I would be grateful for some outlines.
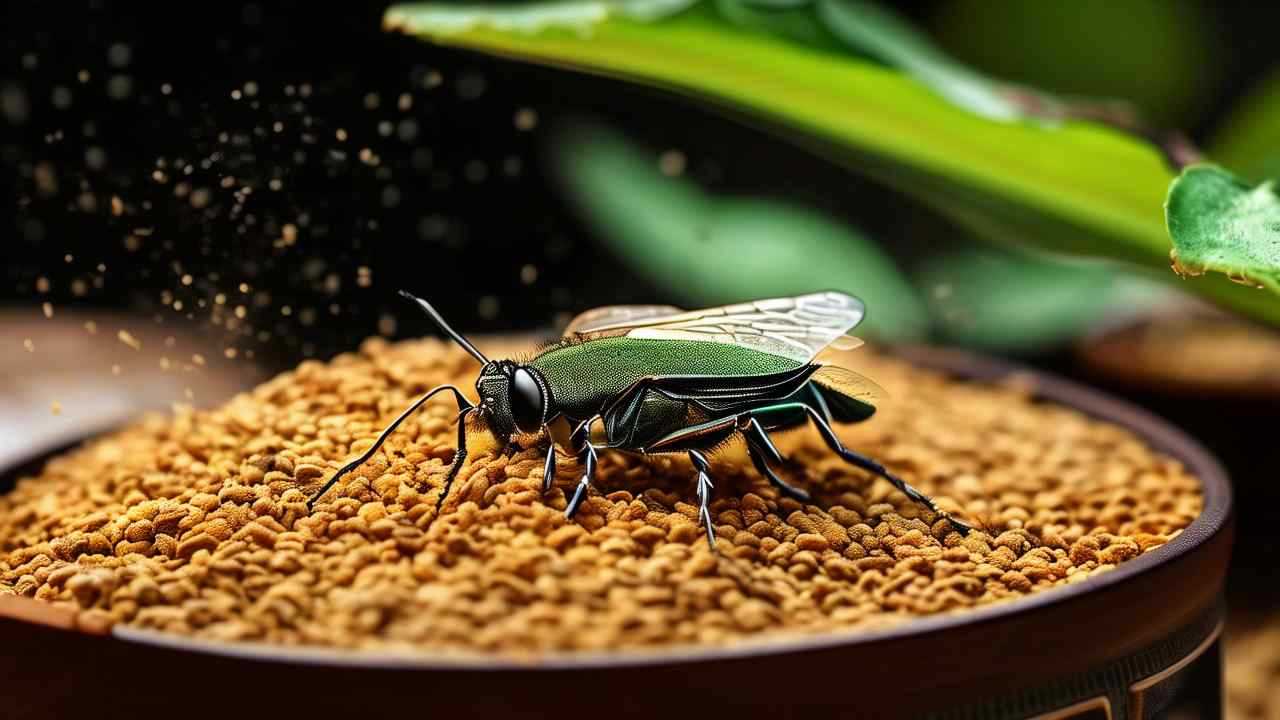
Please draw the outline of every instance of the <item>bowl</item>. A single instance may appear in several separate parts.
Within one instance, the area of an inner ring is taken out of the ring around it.
[[[1232,538],[1232,491],[1218,463],[1187,435],[1136,407],[1052,376],[955,351],[918,347],[894,351],[914,364],[978,382],[1015,378],[1032,386],[1034,395],[1124,427],[1155,448],[1183,462],[1202,483],[1203,511],[1178,537],[1160,547],[1084,581],[961,613],[933,616],[882,629],[841,631],[822,636],[752,641],[731,646],[555,656],[535,660],[462,658],[419,653],[394,655],[207,641],[124,627],[109,629],[79,626],[73,611],[17,596],[0,596],[0,675],[5,678],[6,717],[39,718],[88,716],[257,717],[375,717],[467,713],[508,717],[693,716],[720,711],[739,717],[939,717],[1148,718],[1179,711],[1212,718],[1221,714],[1222,593]],[[41,464],[48,454],[0,475],[0,492]]]

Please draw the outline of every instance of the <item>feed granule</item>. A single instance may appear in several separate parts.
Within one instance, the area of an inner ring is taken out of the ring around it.
[[[212,411],[181,411],[171,418],[151,418],[65,455],[0,499],[0,590],[78,608],[80,623],[101,628],[114,623],[216,639],[361,648],[532,654],[682,644],[722,644],[758,636],[870,627],[1002,601],[1085,579],[1168,542],[1200,512],[1199,484],[1179,462],[1155,452],[1126,430],[1029,397],[1025,388],[961,383],[864,349],[847,360],[888,389],[890,397],[870,423],[837,429],[848,445],[879,459],[951,510],[985,528],[964,538],[889,487],[834,458],[812,429],[783,436],[780,448],[808,469],[788,476],[816,495],[812,506],[781,497],[749,467],[744,450],[731,447],[713,457],[717,551],[710,551],[698,526],[692,469],[684,458],[641,458],[602,453],[598,487],[572,522],[562,516],[580,466],[562,458],[555,490],[541,494],[543,453],[534,445],[505,452],[480,428],[472,428],[469,456],[439,517],[435,513],[438,485],[455,452],[452,403],[433,403],[404,424],[377,454],[307,512],[306,499],[347,459],[368,448],[381,428],[424,390],[445,381],[469,388],[478,367],[465,353],[432,340],[390,344],[376,340],[329,363],[307,362]]]

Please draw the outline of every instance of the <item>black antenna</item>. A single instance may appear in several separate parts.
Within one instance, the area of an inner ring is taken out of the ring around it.
[[[459,333],[452,329],[438,312],[426,301],[403,290],[399,290],[400,295],[417,303],[435,322],[441,329],[470,354],[483,364],[488,364],[489,360],[473,345]]]

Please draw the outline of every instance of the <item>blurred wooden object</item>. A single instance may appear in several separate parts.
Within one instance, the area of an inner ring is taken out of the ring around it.
[[[265,373],[251,361],[229,359],[214,341],[182,328],[157,325],[148,318],[133,315],[76,312],[59,309],[48,319],[37,308],[0,310],[0,334],[6,352],[0,353],[0,465],[9,465],[124,423],[149,410],[167,410],[178,402],[205,408],[261,381]],[[121,330],[127,333],[127,342],[120,337]]]
[[[1077,354],[1091,371],[1108,379],[1140,389],[1168,396],[1191,396],[1247,399],[1260,402],[1273,402],[1280,397],[1280,333],[1233,316],[1214,312],[1157,316],[1092,336],[1081,343]]]

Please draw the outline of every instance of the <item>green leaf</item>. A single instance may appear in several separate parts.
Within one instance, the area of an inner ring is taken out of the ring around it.
[[[434,24],[431,13],[440,6],[429,3],[391,7],[385,25],[448,44],[546,64],[632,79],[700,97],[798,137],[818,140],[833,159],[924,202],[980,236],[1060,252],[1093,255],[1166,269],[1170,243],[1160,215],[1165,191],[1173,176],[1156,150],[1126,134],[1090,124],[1071,122],[1051,128],[1038,123],[991,121],[954,105],[913,77],[826,47],[810,47],[764,31],[734,27],[705,3],[656,21],[642,21],[614,14],[586,29],[555,27],[505,32],[487,25],[481,10],[469,26]],[[1207,279],[1190,287],[1240,312],[1280,325],[1280,298],[1251,293],[1224,280]]]
[[[860,330],[885,340],[918,340],[925,334],[929,323],[922,302],[891,260],[863,235],[812,210],[769,199],[713,197],[689,180],[663,175],[656,157],[642,152],[615,133],[593,125],[577,125],[558,134],[554,162],[574,204],[596,231],[596,235],[639,273],[684,304],[702,306],[831,289],[847,291],[868,303],[868,317]]]
[[[414,7],[414,22],[430,27],[436,32],[448,34],[482,27],[499,31],[531,33],[553,28],[585,30],[612,17],[620,17],[643,21],[653,20],[684,10],[698,0],[560,0],[553,2],[532,2],[520,4],[491,5],[427,3]],[[387,15],[387,23],[394,22],[392,13]]]
[[[1163,0],[1073,0],[1069,2],[1040,2],[1024,0],[949,0],[935,5],[928,24],[941,46],[965,61],[1003,79],[1031,85],[1058,94],[1086,94],[1125,98],[1161,127],[1182,127],[1196,123],[1210,105],[1229,64],[1223,56],[1223,40],[1232,37],[1215,24],[1220,15],[1213,4]]]
[[[1210,271],[1223,273],[1236,282],[1280,292],[1280,200],[1271,181],[1252,188],[1221,168],[1208,165],[1198,165],[1186,169],[1170,188],[1166,209],[1167,223],[1174,245],[1171,256],[1175,270],[1183,276],[1198,276]]]
[[[1068,261],[1036,254],[973,248],[966,252],[951,252],[929,256],[915,276],[942,333],[956,344],[1003,352],[1031,352],[1072,341],[1105,321],[1138,316],[1165,303],[1176,292],[1164,285],[1122,271],[1110,262]]]
[[[987,118],[1005,121],[1032,117],[1037,113],[1027,112],[1028,104],[1017,102],[1013,89],[984,76],[956,62],[932,45],[928,39],[902,20],[872,3],[855,0],[816,0],[817,13],[835,35],[853,47],[908,73],[930,87],[955,104]],[[1035,94],[1039,102],[1035,103],[1049,117],[1056,119],[1055,102],[1047,95],[1024,90],[1028,96]]]

